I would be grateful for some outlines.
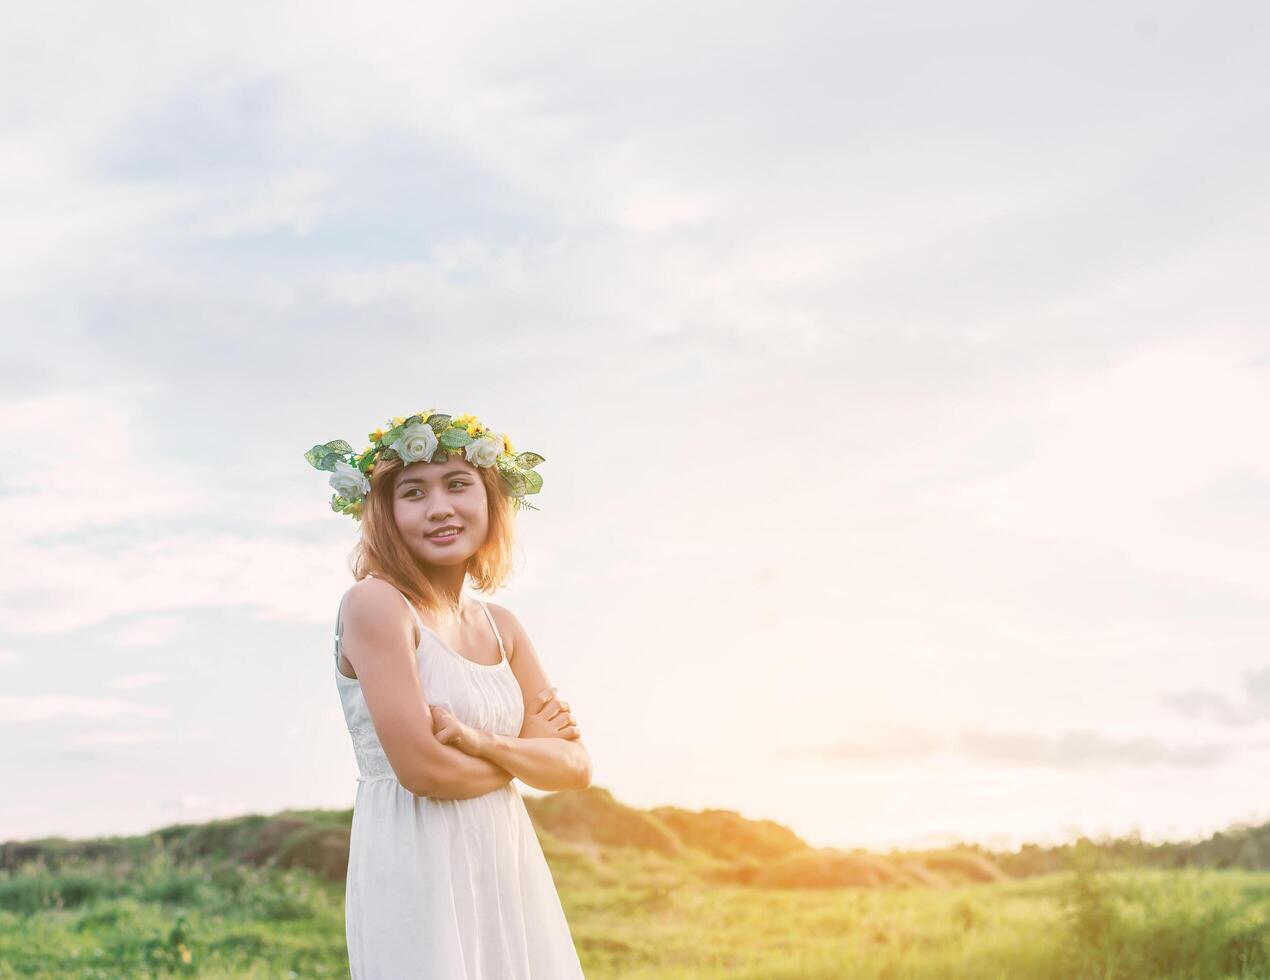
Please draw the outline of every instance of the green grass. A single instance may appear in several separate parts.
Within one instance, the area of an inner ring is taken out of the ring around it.
[[[1064,853],[1067,870],[1009,877],[983,852],[969,850],[883,855],[824,850],[810,848],[775,825],[745,825],[718,812],[703,814],[704,834],[683,811],[662,810],[648,829],[604,794],[597,805],[628,829],[588,832],[585,799],[536,800],[532,810],[588,979],[803,980],[851,977],[860,980],[1138,980],[1270,979],[1270,872],[1240,868],[1127,866],[1122,847],[1084,842]],[[347,852],[348,813],[288,813],[166,828],[141,837],[82,842],[55,840],[0,844],[0,978],[258,977],[347,977],[340,848]]]
[[[830,978],[1056,978],[1152,978],[1270,978],[1270,874],[1201,870],[1114,872],[1083,880],[1073,872],[1003,883],[895,889],[764,889],[703,883],[690,872],[637,852],[615,853],[555,875],[587,977],[759,980]],[[276,870],[193,864],[180,867],[159,856],[124,879],[108,868],[68,868],[55,872],[33,866],[0,877],[0,977],[347,977],[341,886],[302,869]]]

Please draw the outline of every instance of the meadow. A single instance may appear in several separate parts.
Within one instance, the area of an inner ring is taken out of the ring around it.
[[[1127,838],[995,854],[973,846],[885,854],[812,847],[775,822],[747,820],[731,811],[627,808],[602,788],[526,800],[552,870],[588,978],[732,978],[992,979],[1270,978],[1270,827],[1240,827],[1200,842],[1154,845]],[[293,978],[348,976],[343,929],[343,879],[351,811],[288,811],[204,823],[175,825],[134,837],[13,841],[0,845],[0,978],[242,977]]]

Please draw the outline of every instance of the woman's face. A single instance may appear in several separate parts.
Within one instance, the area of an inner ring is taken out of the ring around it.
[[[476,467],[457,454],[451,454],[446,462],[415,462],[398,471],[393,498],[393,509],[398,529],[408,547],[421,562],[434,565],[462,565],[479,549],[488,534],[488,505],[485,485]],[[460,528],[459,533],[452,537],[436,537],[431,534],[447,526]]]

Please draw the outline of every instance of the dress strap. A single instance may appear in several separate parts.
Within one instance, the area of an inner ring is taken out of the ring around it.
[[[493,617],[486,603],[482,600],[478,600],[495,634],[503,661],[508,661],[508,659],[500,633]]]
[[[343,597],[341,597],[337,611],[337,620],[334,641],[334,655],[337,668],[339,664],[341,652],[340,648],[342,633],[342,611]]]

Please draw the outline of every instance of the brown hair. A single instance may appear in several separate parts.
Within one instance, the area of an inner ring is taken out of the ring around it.
[[[406,464],[400,458],[379,460],[370,476],[371,488],[363,503],[360,537],[349,564],[355,579],[359,581],[371,572],[397,586],[413,602],[431,613],[444,604],[425,573],[424,566],[410,551],[401,538],[394,516],[393,497],[398,475]],[[479,591],[491,593],[504,583],[511,575],[515,508],[502,489],[502,477],[495,466],[474,466],[486,489],[488,504],[488,533],[486,539],[467,563],[467,576]]]

